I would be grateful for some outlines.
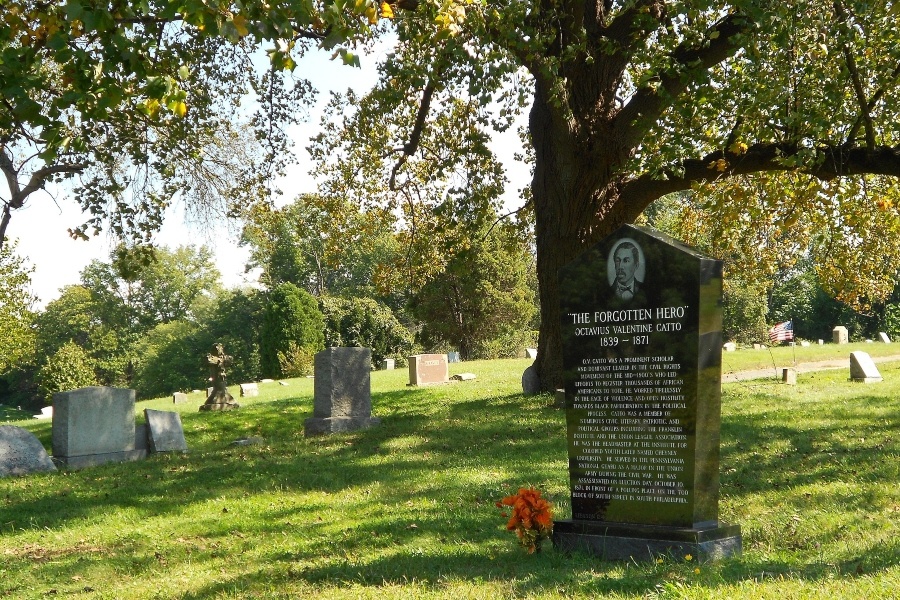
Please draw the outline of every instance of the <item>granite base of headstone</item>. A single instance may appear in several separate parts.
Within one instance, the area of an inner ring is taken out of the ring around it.
[[[352,348],[332,347],[317,353],[314,358],[314,404],[313,417],[306,419],[304,423],[305,436],[310,436],[353,431],[364,429],[380,424],[380,419],[371,416],[371,351],[367,348]]]
[[[188,402],[188,397],[186,393],[181,392],[173,393],[173,404],[182,404]]]
[[[521,378],[523,395],[528,396],[539,394],[541,391],[539,378],[536,367],[533,365],[525,369]]]
[[[145,409],[144,412],[146,420],[148,445],[150,452],[187,452],[188,449],[180,416],[177,412],[163,411]]]
[[[409,356],[409,386],[420,386],[449,383],[448,355],[444,354],[422,354]]]
[[[56,467],[41,443],[30,431],[16,426],[2,425],[0,429],[0,477],[19,476],[35,473],[55,471]]]
[[[838,344],[847,344],[849,341],[848,331],[846,327],[842,326],[837,326],[832,329],[833,339],[833,343]]]
[[[64,466],[71,469],[78,469],[110,462],[121,462],[139,460],[146,457],[146,451],[135,447],[135,390],[107,387],[87,387],[71,391],[55,393],[53,399],[52,446],[53,454],[52,459],[57,466]]]
[[[240,397],[258,397],[259,393],[258,385],[255,383],[243,383],[239,385],[240,393]]]
[[[797,373],[796,369],[792,368],[782,368],[782,382],[788,385],[797,385]]]
[[[870,355],[861,351],[855,351],[850,353],[850,379],[855,382],[866,383],[872,383],[884,381],[882,377]]]
[[[559,270],[560,312],[572,519],[555,522],[552,542],[561,551],[583,550],[611,560],[651,560],[660,556],[692,556],[704,561],[739,554],[743,545],[739,526],[718,521],[722,342],[722,262],[707,257],[653,229],[625,225]]]
[[[878,335],[881,342],[886,344],[890,344],[891,340],[887,333],[883,332],[879,332]]]

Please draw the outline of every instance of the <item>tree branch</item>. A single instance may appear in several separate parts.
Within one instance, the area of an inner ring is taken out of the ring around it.
[[[401,156],[395,164],[392,170],[389,182],[389,189],[396,192],[396,176],[400,168],[405,164],[409,157],[415,153],[418,148],[430,108],[431,103],[435,89],[433,78],[426,86],[423,92],[421,101],[414,124],[413,128],[408,141],[403,147]]]

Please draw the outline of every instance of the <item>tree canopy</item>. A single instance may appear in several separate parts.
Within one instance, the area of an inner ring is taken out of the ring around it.
[[[377,178],[400,199],[415,198],[409,186],[427,171],[441,177],[491,155],[484,144],[475,143],[508,126],[524,92],[533,94],[528,131],[534,152],[534,174],[528,198],[534,217],[541,311],[540,343],[536,366],[544,389],[555,389],[561,374],[558,268],[622,224],[633,221],[654,201],[673,192],[730,186],[714,207],[719,220],[765,218],[774,230],[788,233],[799,215],[811,214],[814,233],[832,250],[835,269],[860,264],[861,246],[898,255],[900,248],[888,241],[898,225],[893,178],[900,174],[900,96],[897,92],[900,62],[896,23],[900,6],[887,0],[778,3],[743,0],[727,3],[698,0],[597,0],[488,3],[471,0],[426,1],[397,20],[398,47],[381,68],[382,79],[346,125],[344,139],[369,137],[382,152],[354,159],[350,152],[331,156],[340,171],[357,176],[360,190]],[[859,271],[866,293],[885,294],[882,262],[870,261]],[[445,139],[453,132],[454,152],[434,142]],[[469,115],[465,121],[448,124],[450,114]],[[830,281],[849,278],[832,268]]]

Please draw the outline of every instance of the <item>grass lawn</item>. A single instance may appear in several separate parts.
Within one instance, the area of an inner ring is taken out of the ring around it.
[[[758,350],[742,348],[736,352],[722,352],[723,373],[730,373],[750,370],[771,369],[773,378],[778,368],[795,366],[797,364],[836,359],[848,360],[851,351],[864,351],[874,358],[881,357],[896,356],[900,357],[900,344],[868,343],[863,342],[838,346],[830,343],[820,346],[814,343],[806,348],[798,345],[793,347],[787,346],[768,347]],[[780,379],[781,373],[777,371],[777,378]]]
[[[550,396],[521,397],[520,378],[528,359],[451,364],[451,373],[469,371],[479,375],[475,381],[425,388],[408,388],[406,370],[372,373],[373,411],[383,424],[369,431],[306,439],[302,422],[312,414],[312,380],[260,385],[261,394],[232,413],[199,413],[200,393],[184,406],[165,399],[137,403],[139,414],[144,407],[181,411],[190,454],[155,454],[145,461],[0,480],[0,597],[21,598],[486,598],[848,598],[900,598],[900,362],[879,365],[886,381],[869,385],[849,383],[846,370],[801,374],[797,387],[760,379],[723,386],[721,520],[742,525],[745,550],[741,557],[704,565],[677,555],[653,564],[605,563],[582,554],[562,555],[547,544],[542,554],[524,554],[493,503],[523,485],[537,485],[556,504],[559,519],[569,515],[564,413],[551,407]],[[31,429],[50,449],[50,422],[31,419],[14,423]],[[261,445],[231,446],[233,439],[262,436]]]

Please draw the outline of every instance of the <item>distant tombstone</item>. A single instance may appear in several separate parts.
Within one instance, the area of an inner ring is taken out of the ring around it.
[[[782,380],[784,384],[791,385],[797,385],[797,373],[796,369],[792,368],[782,368]]]
[[[753,345],[753,349],[756,350],[760,350],[764,348],[764,346],[763,344],[755,343]]]
[[[874,343],[873,340],[869,339],[865,339],[865,343],[870,343],[868,344]]]
[[[18,427],[6,425],[0,425],[0,477],[19,476],[39,472],[55,471],[56,467],[39,440],[28,430]]]
[[[810,345],[811,344],[807,341],[801,341],[800,343],[801,347],[809,347]]]
[[[188,397],[186,393],[181,392],[173,393],[173,404],[180,404],[188,402]]]
[[[818,345],[824,345],[824,340],[822,339],[818,339]]]
[[[472,373],[461,373],[453,376],[452,379],[459,381],[469,381],[474,380],[478,377]]]
[[[732,352],[736,351],[737,347],[736,343],[734,342],[727,342],[723,345],[723,349],[727,352]]]
[[[259,393],[258,385],[255,383],[243,383],[239,385],[241,397],[257,397]]]
[[[526,358],[531,359],[536,359],[537,357],[537,349],[533,348],[526,348],[525,352],[526,356]]]
[[[562,552],[580,548],[608,559],[651,560],[660,555],[718,558],[741,552],[740,526],[723,524],[718,519],[722,336],[722,264],[654,230],[627,224],[559,270],[560,311],[572,519],[555,521],[552,542]]]
[[[886,344],[890,344],[891,340],[887,333],[883,332],[879,332],[878,335],[881,342]]]
[[[861,351],[855,351],[850,353],[850,379],[855,382],[869,383],[882,381],[883,379],[870,355]]]
[[[833,343],[838,344],[847,344],[849,340],[848,337],[848,331],[846,327],[842,326],[837,326],[832,329],[833,337]]]
[[[409,385],[421,386],[424,385],[446,383],[449,381],[448,361],[448,355],[442,354],[421,354],[409,357]]]
[[[225,353],[222,343],[214,343],[213,352],[207,355],[206,359],[211,373],[212,386],[205,403],[200,407],[200,411],[220,411],[237,409],[241,406],[236,402],[227,389],[226,377],[228,369],[233,362],[233,357]]]
[[[380,424],[380,419],[371,416],[371,391],[370,387],[371,367],[371,350],[367,348],[349,347],[332,347],[317,353],[314,358],[314,408],[313,417],[305,420],[304,427],[307,436],[359,430]]]
[[[540,382],[537,370],[534,365],[530,365],[523,373],[521,382],[522,382],[523,395],[528,396],[539,394],[541,391]]]
[[[184,434],[180,416],[177,412],[160,411],[149,409],[144,409],[147,426],[147,437],[150,452],[187,452],[188,449]]]
[[[457,363],[461,362],[460,353],[455,351],[447,352],[446,358],[448,363]]]
[[[52,445],[53,460],[56,464],[76,469],[109,462],[120,462],[145,458],[146,452],[135,447],[135,390],[109,387],[87,387],[75,390],[55,393],[53,397]]]
[[[41,408],[41,414],[37,415],[34,415],[34,418],[39,419],[51,419],[53,415],[53,410],[52,406],[50,406]]]
[[[268,378],[261,379],[260,383],[274,383],[274,379],[269,378]]]
[[[565,389],[556,389],[554,395],[554,407],[561,408],[565,408]]]
[[[395,359],[393,359],[387,358],[389,359],[384,359],[382,362],[382,370],[394,370],[395,368]]]

